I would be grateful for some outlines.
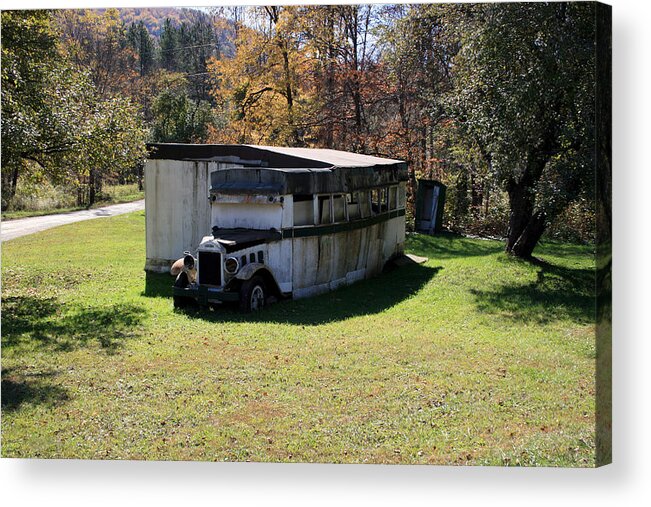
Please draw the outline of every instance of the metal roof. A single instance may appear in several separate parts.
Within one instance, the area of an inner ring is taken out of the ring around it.
[[[211,192],[224,193],[263,194],[304,194],[346,192],[389,185],[408,180],[407,164],[402,161],[327,149],[293,148],[247,145],[189,144],[164,143],[149,145],[149,159],[220,162],[228,165],[210,173]]]
[[[160,143],[153,143],[148,145],[150,159],[189,160],[214,161],[241,164],[248,167],[261,167],[291,169],[328,168],[356,168],[407,165],[403,161],[329,149],[303,148],[292,148],[251,145]]]
[[[277,147],[257,145],[246,145],[252,148],[259,149],[291,156],[325,163],[335,167],[368,167],[380,165],[391,165],[404,162],[397,160],[330,149],[302,148],[293,148]]]

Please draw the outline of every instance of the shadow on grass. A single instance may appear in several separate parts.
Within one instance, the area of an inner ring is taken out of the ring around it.
[[[595,287],[595,269],[568,268],[541,261],[533,261],[533,265],[538,267],[537,280],[528,283],[504,285],[496,290],[486,290],[472,289],[471,293],[475,296],[478,308],[482,312],[504,314],[514,320],[524,322],[534,322],[543,324],[562,319],[569,319],[581,324],[594,323],[596,318]],[[506,262],[525,262],[527,261],[510,260]]]
[[[118,304],[111,307],[83,308],[75,313],[66,313],[65,308],[55,297],[41,298],[31,296],[13,296],[2,299],[2,347],[10,347],[26,344],[33,346],[48,348],[58,351],[69,351],[87,345],[95,340],[99,341],[100,346],[108,352],[113,353],[122,346],[124,340],[134,335],[134,326],[140,325],[146,314],[145,309],[139,306],[123,304]]]
[[[557,241],[546,240],[539,242],[534,251],[534,256],[542,256],[549,255],[558,257],[571,256],[579,256],[594,255],[594,246],[572,243],[565,243]]]
[[[1,405],[3,413],[11,412],[16,410],[25,403],[36,404],[43,404],[49,406],[54,406],[63,403],[69,399],[68,393],[64,388],[48,383],[47,378],[57,375],[57,372],[52,372],[19,376],[13,375],[11,371],[7,369],[2,369],[1,394]]]
[[[145,288],[141,294],[142,296],[155,298],[159,297],[164,298],[171,298],[173,294],[172,288],[175,280],[175,278],[168,273],[157,273],[145,272]]]
[[[277,323],[301,325],[316,325],[344,320],[353,317],[379,313],[399,303],[420,291],[442,268],[419,265],[409,265],[394,269],[379,276],[350,285],[322,295],[303,299],[282,301],[270,306],[261,312],[250,314],[243,314],[239,312],[236,305],[221,305],[215,308],[200,308],[195,306],[183,311],[188,317],[213,322],[234,322]],[[172,285],[173,281],[169,275],[150,274],[147,278],[148,288],[144,291],[153,297],[163,297],[169,294],[171,306]]]
[[[408,250],[420,255],[426,256],[433,260],[485,256],[502,252],[504,248],[502,243],[494,240],[471,239],[452,233],[440,233],[434,236],[420,234],[410,234],[407,242]]]

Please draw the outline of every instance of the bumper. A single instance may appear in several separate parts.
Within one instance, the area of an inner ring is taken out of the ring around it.
[[[235,302],[239,301],[239,292],[235,292],[225,291],[221,288],[216,288],[198,285],[185,288],[173,287],[173,295],[176,297],[181,297],[193,299],[199,303],[206,305],[210,303],[221,302]]]

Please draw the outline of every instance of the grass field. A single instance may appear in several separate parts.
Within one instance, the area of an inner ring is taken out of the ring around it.
[[[2,244],[2,456],[7,457],[208,460],[307,462],[594,466],[594,255],[589,247],[551,243],[535,252],[548,263],[538,266],[505,257],[501,243],[450,236],[409,236],[407,250],[430,259],[425,265],[402,267],[374,279],[312,299],[281,302],[254,316],[238,314],[234,309],[181,313],[172,310],[170,275],[144,276],[144,213],[138,213],[69,225]]]

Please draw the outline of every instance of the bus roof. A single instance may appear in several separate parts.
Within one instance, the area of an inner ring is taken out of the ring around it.
[[[191,144],[164,143],[149,145],[149,159],[216,162],[234,165],[211,172],[211,192],[231,194],[257,194],[272,195],[346,192],[394,184],[407,180],[407,164],[403,161],[328,149],[292,148],[247,145]]]
[[[150,159],[189,160],[237,163],[250,167],[260,167],[290,169],[329,168],[377,167],[405,164],[403,161],[330,149],[296,148],[250,145],[208,144],[153,143],[148,145]]]

